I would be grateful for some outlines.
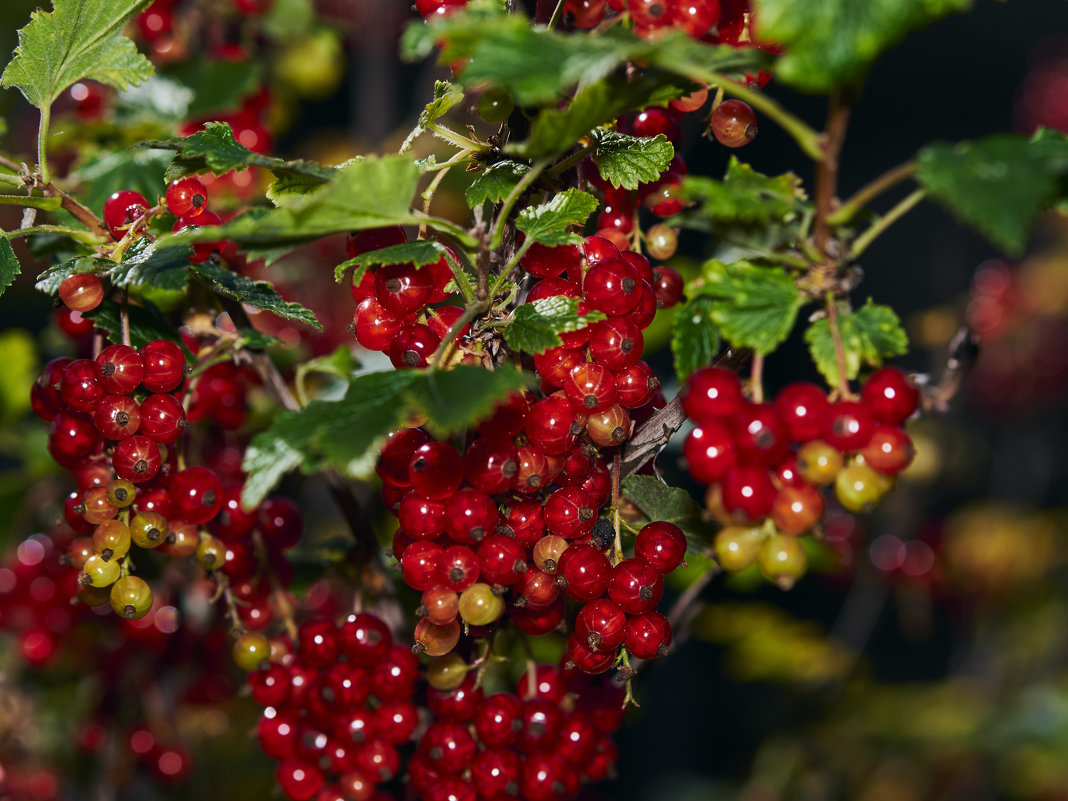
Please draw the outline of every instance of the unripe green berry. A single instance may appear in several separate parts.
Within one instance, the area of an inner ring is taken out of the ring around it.
[[[244,670],[249,671],[257,669],[263,661],[268,659],[270,655],[270,643],[264,635],[257,633],[246,633],[237,638],[233,646],[233,657],[236,664]]]
[[[783,589],[790,589],[805,572],[807,568],[808,560],[800,539],[779,534],[775,534],[768,537],[761,546],[757,561],[763,575],[769,580],[777,584]]]
[[[473,585],[462,593],[459,600],[459,614],[468,625],[481,626],[489,625],[500,618],[504,611],[504,601],[494,593],[492,587],[485,583],[480,582]]]
[[[151,587],[142,579],[136,576],[127,575],[115,582],[110,594],[110,600],[113,610],[122,617],[128,620],[136,620],[145,616],[151,608],[153,599]]]
[[[759,528],[735,526],[728,526],[717,533],[715,540],[715,553],[717,561],[723,569],[729,572],[738,572],[751,565],[757,558],[764,536],[763,532]]]
[[[79,577],[79,583],[96,587],[106,587],[112,585],[119,579],[121,572],[119,560],[107,560],[97,553],[87,559],[82,569],[82,573]]]
[[[429,685],[433,688],[440,691],[450,691],[460,686],[463,682],[468,671],[468,666],[462,657],[455,653],[449,653],[442,656],[432,658],[427,666],[426,677]]]

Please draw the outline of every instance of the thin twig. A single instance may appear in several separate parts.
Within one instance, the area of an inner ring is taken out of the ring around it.
[[[751,364],[750,387],[753,402],[758,404],[763,403],[764,398],[763,385],[763,378],[764,356],[756,352],[752,358]]]
[[[831,95],[825,133],[822,138],[821,157],[818,161],[815,182],[816,216],[814,234],[815,245],[822,254],[828,255],[828,247],[831,240],[831,228],[829,219],[834,210],[840,156],[850,115],[851,108],[842,90]]]
[[[922,189],[917,189],[900,201],[859,236],[852,244],[849,255],[850,260],[854,260],[860,256],[873,241],[926,197],[926,191]]]
[[[128,289],[124,287],[121,292],[120,305],[120,320],[121,340],[123,345],[127,346],[131,346],[130,331],[129,298]]]
[[[874,198],[914,175],[917,167],[914,161],[908,161],[889,170],[864,186],[842,204],[828,219],[829,225],[836,226],[846,223]]]

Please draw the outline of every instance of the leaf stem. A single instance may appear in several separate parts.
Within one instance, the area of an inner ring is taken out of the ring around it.
[[[758,353],[754,353],[751,363],[750,388],[753,402],[759,404],[764,402],[763,379],[764,356]]]
[[[93,232],[108,239],[110,233],[101,219],[90,210],[54,184],[45,180],[43,188],[47,196],[58,196],[61,200],[61,207]]]
[[[46,211],[54,211],[61,207],[63,201],[58,197],[38,197],[19,195],[14,195],[0,194],[0,205],[14,205],[34,208]]]
[[[19,237],[46,234],[54,234],[64,236],[87,245],[95,246],[102,243],[101,238],[89,232],[58,225],[38,225],[4,232],[9,239]]]
[[[562,13],[563,8],[565,4],[565,0],[558,0],[552,15],[549,20],[547,27],[551,30],[555,28]]]
[[[122,345],[131,346],[130,333],[129,296],[129,290],[125,287],[121,290],[120,309],[120,326]]]
[[[490,146],[475,141],[458,133],[447,127],[434,122],[427,122],[426,128],[441,138],[458,147],[465,151],[482,152],[489,152]]]
[[[832,226],[837,226],[849,222],[855,214],[874,198],[905,180],[909,179],[915,174],[917,167],[914,161],[908,161],[884,173],[861,188],[828,217],[828,223]]]
[[[513,188],[505,200],[498,214],[491,234],[489,248],[493,250],[500,246],[503,237],[504,227],[512,209],[522,194],[540,175],[548,167],[549,162],[544,159],[535,163]]]
[[[622,546],[619,505],[620,499],[620,483],[621,455],[618,449],[613,458],[612,483],[612,510],[614,533],[613,566],[619,564],[624,558]]]
[[[449,253],[445,253],[445,258],[453,274],[454,279],[466,303],[470,303],[474,298],[474,290],[470,283],[467,273],[463,270],[463,265],[467,260],[461,248],[457,254],[455,262]]]
[[[686,63],[681,63],[673,67],[665,64],[672,71],[699,82],[716,86],[718,90],[744,101],[755,110],[772,120],[796,141],[803,152],[816,162],[823,158],[820,134],[799,118],[793,115],[771,98],[762,92],[754,91],[732,79],[717,72]]]
[[[528,239],[516,250],[512,257],[503,269],[492,286],[489,290],[487,299],[490,303],[498,293],[509,275],[521,259],[535,242]]]
[[[837,370],[838,374],[837,389],[840,399],[851,399],[852,395],[847,376],[847,364],[845,351],[838,320],[837,302],[833,291],[828,291],[825,296],[825,302],[828,318],[829,329],[834,347]]]
[[[548,170],[548,174],[554,176],[561,174],[576,164],[580,162],[591,152],[596,148],[591,144],[583,146],[577,151],[558,163],[554,165]]]
[[[445,365],[447,357],[451,352],[456,338],[464,327],[469,324],[480,314],[484,313],[488,307],[488,302],[484,301],[469,304],[459,318],[454,322],[429,360],[430,366],[428,371],[433,372],[441,369]]]
[[[14,187],[23,187],[23,181],[21,177],[17,175],[11,175],[7,173],[0,172],[0,183]]]
[[[874,240],[899,219],[926,197],[926,190],[921,188],[914,191],[900,201],[866,230],[854,241],[849,253],[850,260],[854,260],[859,257]]]
[[[40,122],[38,136],[38,170],[43,183],[47,184],[50,183],[50,175],[46,159],[46,154],[48,131],[50,123],[50,104],[45,104],[40,111]]]

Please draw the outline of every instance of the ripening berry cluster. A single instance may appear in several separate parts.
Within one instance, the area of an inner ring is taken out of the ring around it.
[[[769,403],[748,402],[736,373],[709,366],[692,374],[682,395],[682,408],[697,425],[684,442],[683,453],[693,479],[709,486],[706,502],[710,511],[726,526],[716,537],[717,558],[726,570],[739,570],[757,561],[765,576],[787,587],[804,572],[807,562],[798,537],[813,530],[824,517],[824,499],[820,488],[832,485],[840,506],[851,512],[869,511],[893,486],[899,473],[913,460],[912,444],[902,424],[918,410],[919,393],[902,371],[889,366],[874,372],[862,386],[860,400],[842,399],[831,401],[817,385],[801,382],[788,385]]]
[[[259,531],[276,573],[286,574],[288,566],[280,552],[294,546],[301,536],[302,518],[294,503],[281,498],[268,499],[258,510],[246,511],[240,505],[241,483],[223,483],[216,471],[198,464],[178,470],[177,452],[187,426],[184,396],[197,415],[232,423],[244,419],[244,395],[230,365],[217,365],[196,378],[191,390],[186,384],[186,357],[179,344],[157,339],[137,350],[121,343],[105,347],[94,360],[62,358],[47,363],[31,389],[31,406],[39,417],[51,424],[47,448],[55,461],[72,472],[79,488],[66,499],[64,519],[79,536],[67,550],[72,564],[80,569],[78,598],[92,606],[110,602],[117,613],[128,619],[142,618],[153,604],[149,583],[129,572],[130,546],[161,551],[175,557],[194,556],[206,570],[219,570],[238,588],[255,579],[240,608],[245,626],[262,629],[271,619],[260,562],[253,545],[252,532]]]
[[[643,255],[620,251],[606,239],[591,235],[582,246],[531,247],[519,263],[528,275],[539,279],[527,293],[526,303],[561,297],[576,299],[578,314],[601,313],[606,318],[561,334],[562,345],[532,356],[531,363],[541,380],[540,395],[514,393],[480,424],[462,452],[415,427],[395,432],[382,448],[377,467],[384,503],[400,520],[392,548],[407,585],[423,593],[415,639],[417,650],[436,657],[451,652],[460,640],[463,623],[471,636],[484,636],[507,613],[520,630],[532,635],[546,634],[564,622],[567,600],[599,603],[582,619],[590,624],[568,647],[572,660],[587,672],[602,672],[613,666],[628,629],[636,651],[643,659],[658,655],[671,642],[670,626],[654,610],[663,592],[663,575],[682,562],[686,540],[676,527],[654,522],[638,538],[658,558],[609,559],[615,533],[603,513],[612,500],[608,462],[632,434],[632,414],[650,414],[659,395],[657,379],[642,357],[642,330],[651,323],[658,307],[676,303],[682,283],[671,270],[656,275]],[[375,292],[380,289],[381,268],[375,276]]]
[[[440,304],[452,295],[447,288],[454,277],[444,255],[438,262],[422,267],[409,263],[384,265],[364,273],[360,281],[352,284],[352,295],[357,304],[350,328],[360,345],[369,350],[385,352],[397,369],[425,367],[450,329],[464,312],[460,306],[446,305],[429,308],[430,304]],[[408,237],[399,225],[359,232],[347,240],[348,255],[353,258],[367,252],[405,243]],[[426,323],[417,322],[424,312]]]
[[[473,668],[455,655],[431,662],[426,672],[426,710],[415,704],[423,673],[411,651],[393,643],[388,627],[374,615],[359,613],[339,624],[321,618],[302,623],[289,651],[248,674],[254,699],[266,707],[257,731],[263,752],[279,761],[275,776],[285,796],[293,801],[384,801],[395,797],[387,789],[402,773],[405,760],[411,789],[424,801],[469,801],[506,798],[546,801],[573,797],[583,781],[600,781],[613,771],[617,752],[610,736],[622,720],[622,692],[611,684],[597,685],[580,675],[567,675],[547,665],[539,665],[520,678],[515,693],[484,694]]]

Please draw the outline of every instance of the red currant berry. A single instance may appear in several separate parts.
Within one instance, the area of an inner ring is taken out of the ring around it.
[[[121,190],[111,195],[104,204],[104,221],[110,232],[115,239],[121,239],[132,224],[143,216],[149,207],[149,203],[144,196],[134,190]]]
[[[920,397],[919,392],[902,371],[894,367],[884,367],[871,375],[861,388],[861,398],[877,421],[894,425],[902,423],[918,409]]]
[[[602,598],[586,604],[581,608],[576,618],[574,632],[577,637],[584,641],[590,650],[615,652],[624,641],[627,616],[612,600]]]
[[[797,382],[787,386],[780,391],[773,403],[787,429],[792,440],[797,443],[803,443],[820,437],[825,430],[830,413],[830,405],[823,391],[815,385],[807,382]]]
[[[729,148],[739,148],[751,142],[757,134],[757,126],[756,115],[748,104],[738,100],[725,100],[713,112],[710,119],[710,131],[719,143]]]
[[[207,190],[201,181],[191,175],[170,183],[166,190],[165,200],[169,210],[178,217],[190,220],[196,218],[206,209],[207,201]]]
[[[398,486],[407,487],[412,485],[409,476],[409,464],[416,450],[430,441],[430,436],[420,429],[411,429],[405,428],[391,434],[381,449],[375,471],[383,481]]]
[[[463,544],[473,544],[479,542],[487,536],[496,532],[499,520],[499,516],[496,505],[488,494],[465,488],[450,496],[444,505],[444,529],[453,541]]]
[[[802,483],[797,486],[785,486],[779,490],[775,497],[771,511],[772,520],[779,531],[785,535],[798,536],[808,531],[822,518],[824,510],[823,498],[818,489],[806,483]]]
[[[591,601],[602,596],[608,588],[613,573],[611,564],[603,553],[590,544],[574,544],[567,548],[560,556],[557,566],[558,583],[566,596],[572,600],[583,602]]]
[[[524,702],[521,716],[522,728],[517,745],[521,752],[529,753],[544,750],[554,744],[559,732],[562,715],[558,702],[545,698],[533,698]]]
[[[436,771],[447,774],[458,774],[468,768],[477,751],[475,742],[465,725],[458,723],[443,721],[437,721],[429,726],[420,741],[420,752],[425,756]]]
[[[790,444],[788,430],[771,404],[746,403],[736,414],[733,421],[733,431],[737,450],[742,461],[770,466],[779,462],[785,457]]]
[[[874,428],[871,439],[860,453],[868,465],[878,472],[890,475],[897,474],[906,468],[912,461],[914,454],[911,438],[904,430],[896,426],[877,423]]]
[[[506,500],[502,509],[503,517],[498,528],[499,533],[511,536],[524,545],[532,545],[540,540],[545,534],[545,526],[542,505],[537,501],[519,496],[513,496]]]
[[[591,328],[589,348],[591,355],[596,362],[615,372],[621,371],[636,363],[642,354],[644,342],[640,329],[626,318],[619,317],[610,319],[594,324]]]
[[[479,753],[475,758],[471,766],[471,781],[478,798],[499,799],[518,796],[521,773],[521,762],[513,750],[506,748],[490,748]]]
[[[387,626],[378,617],[365,613],[358,613],[349,616],[338,630],[337,640],[340,651],[352,662],[364,666],[371,666],[385,658],[390,653],[392,645],[392,636]]]
[[[266,543],[271,550],[277,551],[286,550],[298,544],[303,532],[303,515],[299,507],[290,499],[277,496],[268,499],[260,506],[258,517],[259,527]]]
[[[744,402],[740,382],[736,374],[724,369],[715,367],[706,367],[697,371],[690,376],[682,397],[682,406],[687,415],[700,425],[710,422],[720,422],[734,415],[741,410]]]
[[[555,277],[568,270],[581,269],[582,254],[577,246],[567,245],[552,247],[534,243],[520,261],[520,266],[533,276],[540,278]]]
[[[350,233],[346,241],[346,248],[349,258],[354,258],[365,253],[404,243],[408,240],[402,227],[398,225],[392,225]]]
[[[823,437],[825,442],[843,453],[861,450],[869,442],[874,431],[875,423],[871,410],[863,403],[852,401],[839,401],[831,405]]]
[[[726,426],[712,422],[694,429],[684,442],[683,455],[686,460],[690,474],[697,481],[704,484],[718,483],[738,463],[738,456],[734,438]]]
[[[142,384],[152,392],[169,392],[175,389],[181,384],[185,374],[185,358],[181,349],[176,343],[166,340],[155,340],[142,347],[139,353],[143,366]]]
[[[646,362],[638,361],[632,365],[616,373],[615,380],[617,402],[625,408],[632,409],[642,407],[652,399],[656,389],[660,387],[660,381]]]
[[[162,460],[158,445],[147,437],[136,435],[124,439],[116,445],[112,458],[112,465],[118,477],[136,484],[152,480],[160,470]]]
[[[587,271],[583,281],[583,294],[592,307],[609,315],[618,316],[632,312],[640,298],[641,277],[634,268],[621,259],[609,259],[604,261],[593,263]]]
[[[759,466],[739,465],[728,470],[722,480],[722,495],[724,507],[732,515],[736,514],[746,520],[756,521],[766,516],[771,510],[776,492],[767,469]]]
[[[473,586],[479,579],[481,570],[478,555],[470,548],[464,545],[453,545],[444,549],[438,558],[436,570],[436,584],[442,588],[452,593],[461,593]]]
[[[126,395],[108,395],[102,399],[93,414],[93,421],[101,435],[115,442],[136,434],[141,423],[141,414],[137,403],[130,397]]]
[[[660,573],[666,575],[680,565],[686,553],[687,543],[684,533],[678,526],[668,522],[657,521],[644,526],[638,533],[635,544],[635,557],[639,558],[656,568]]]
[[[653,288],[658,308],[671,308],[681,302],[684,289],[684,282],[680,274],[670,266],[661,265],[654,268],[654,279]]]
[[[557,490],[550,495],[545,502],[544,515],[545,524],[550,531],[567,539],[575,539],[588,535],[596,521],[596,511],[588,494],[578,487],[568,486]]]
[[[582,672],[590,674],[597,674],[605,672],[614,664],[616,657],[615,652],[603,650],[592,650],[587,643],[576,634],[572,634],[569,638],[567,644],[567,654],[570,661]]]
[[[300,761],[288,759],[279,764],[276,770],[276,779],[284,794],[292,801],[309,801],[317,795],[325,781],[322,773],[316,766]]]
[[[428,300],[434,289],[430,270],[417,268],[412,263],[387,265],[379,269],[375,274],[375,294],[379,303],[385,311],[397,317],[402,317],[421,310]]]
[[[498,693],[485,698],[474,711],[473,724],[479,740],[491,747],[512,745],[516,741],[523,726],[521,718],[523,707],[522,703],[518,697],[509,693]]]
[[[468,673],[461,685],[453,690],[445,691],[430,688],[427,693],[427,704],[432,714],[443,720],[464,723],[472,720],[478,707],[483,703],[484,693],[481,687],[475,688],[476,677],[474,673]]]
[[[567,610],[565,598],[561,595],[548,607],[544,609],[534,609],[526,607],[513,607],[510,611],[512,621],[519,630],[531,636],[541,636],[559,627],[563,621]]]
[[[550,396],[532,404],[526,417],[525,430],[530,442],[545,453],[554,455],[566,453],[572,446],[581,430],[576,418],[576,410],[569,400],[560,397]]]
[[[106,393],[113,394],[128,394],[133,392],[141,382],[143,374],[143,363],[137,351],[127,345],[113,345],[102,350],[95,360],[97,381]]]
[[[160,393],[154,393],[145,398],[140,404],[141,423],[140,430],[142,434],[159,443],[172,443],[180,437],[186,425],[185,411],[180,401],[172,395]]]
[[[438,564],[443,550],[442,546],[435,542],[422,540],[414,542],[405,548],[400,559],[403,578],[406,584],[413,589],[420,591],[430,589],[437,581]]]
[[[394,337],[403,324],[402,319],[386,311],[374,297],[369,297],[359,302],[354,314],[352,322],[352,329],[359,344],[369,350],[385,352],[391,345]]]
[[[72,311],[80,313],[88,312],[98,307],[104,298],[104,290],[102,282],[96,275],[89,273],[81,273],[72,275],[63,281],[58,291],[60,299],[66,307]]]
[[[414,539],[431,539],[438,536],[444,529],[445,513],[445,506],[443,502],[430,500],[422,497],[415,491],[409,491],[400,502],[398,513],[399,522],[402,529]]]
[[[664,592],[664,583],[661,574],[652,566],[640,559],[630,558],[619,563],[613,569],[608,587],[609,597],[625,612],[630,615],[639,615],[655,609]]]
[[[604,411],[616,401],[615,379],[610,369],[594,362],[584,362],[574,367],[568,374],[563,385],[569,398],[583,411],[588,414]]]
[[[498,534],[494,534],[482,540],[477,551],[479,560],[480,576],[483,581],[504,586],[510,586],[516,583],[527,568],[525,549],[514,539]]]
[[[487,494],[498,494],[506,491],[514,485],[518,467],[518,455],[514,444],[509,440],[498,440],[483,436],[470,445],[464,455],[464,470],[466,479],[474,489]]]
[[[61,392],[64,402],[72,409],[82,412],[93,412],[106,393],[97,381],[95,364],[91,361],[86,359],[78,359],[71,362],[64,370],[61,386]]]
[[[571,370],[586,362],[585,356],[581,348],[570,348],[561,346],[549,349],[534,356],[534,365],[540,377],[546,382],[555,387],[563,387]]]
[[[421,324],[412,324],[401,327],[394,336],[389,347],[389,357],[394,366],[399,369],[411,368],[420,369],[427,367],[431,358],[441,342],[441,338],[429,326]]]
[[[412,455],[409,464],[409,480],[414,489],[424,496],[433,500],[443,500],[458,490],[463,482],[464,471],[462,458],[451,445],[441,442],[429,442],[417,448]]]
[[[672,641],[672,631],[669,621],[662,615],[654,611],[630,617],[627,621],[625,629],[625,646],[632,656],[641,659],[650,659],[665,655]]]

